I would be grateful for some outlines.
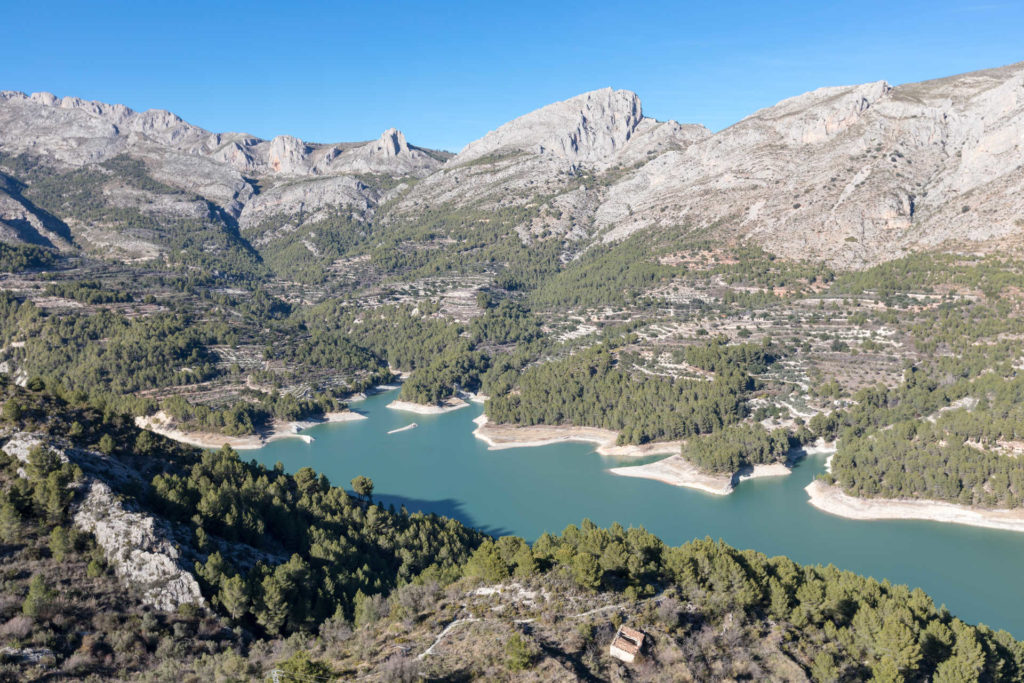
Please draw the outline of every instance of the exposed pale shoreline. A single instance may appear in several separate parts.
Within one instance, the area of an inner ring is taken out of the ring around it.
[[[170,417],[161,410],[152,416],[135,418],[136,426],[146,429],[176,441],[206,449],[216,449],[226,444],[237,450],[250,450],[260,448],[273,441],[289,438],[298,439],[310,444],[314,438],[300,432],[304,429],[319,424],[345,422],[366,419],[364,415],[351,411],[326,412],[321,419],[290,422],[275,422],[270,430],[257,435],[229,436],[215,433],[187,431],[172,426],[173,422]]]
[[[608,471],[616,475],[651,479],[672,485],[691,488],[718,495],[729,495],[739,482],[748,479],[788,476],[791,472],[790,468],[782,463],[762,464],[744,468],[732,474],[710,474],[701,470],[682,456],[677,454],[656,462],[643,465],[613,468]]]
[[[486,415],[481,415],[473,421],[479,426],[472,432],[474,436],[488,444],[488,450],[500,450],[514,448],[536,447],[568,442],[580,442],[597,444],[597,453],[605,456],[638,457],[678,453],[682,442],[678,441],[659,442],[641,445],[616,445],[618,433],[611,430],[589,427],[538,425],[533,426],[501,425],[491,424]]]
[[[677,454],[656,462],[643,465],[612,468],[608,470],[610,473],[621,476],[651,479],[673,485],[691,488],[715,495],[727,495],[732,492],[732,476],[724,474],[707,474],[681,456]]]
[[[919,520],[941,522],[1020,532],[1024,532],[1024,510],[1000,510],[980,509],[938,501],[862,498],[848,495],[837,486],[828,484],[820,480],[814,480],[805,489],[809,496],[811,505],[824,512],[849,519],[862,520]]]
[[[745,467],[731,474],[710,474],[701,470],[678,453],[662,460],[644,465],[613,468],[608,471],[616,475],[651,479],[676,486],[691,488],[718,495],[728,495],[743,480],[787,476],[792,472],[791,466],[794,461],[804,456],[834,453],[834,445],[819,442],[802,450],[803,455],[792,456],[787,463],[760,464]]]
[[[388,408],[417,414],[430,415],[443,414],[466,407],[470,404],[459,398],[453,397],[445,400],[441,405],[430,405],[400,400],[393,401],[387,405]]]

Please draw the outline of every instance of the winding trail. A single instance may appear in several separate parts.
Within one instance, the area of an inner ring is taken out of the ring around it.
[[[481,621],[483,619],[471,617],[466,617],[468,618],[456,619],[448,624],[435,639],[433,643],[422,653],[416,658],[420,660],[433,653],[433,650],[448,633],[461,623]]]

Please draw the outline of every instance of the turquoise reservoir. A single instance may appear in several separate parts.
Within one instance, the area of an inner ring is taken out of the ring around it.
[[[555,533],[588,517],[602,527],[615,523],[644,527],[673,546],[704,535],[772,555],[786,555],[801,563],[830,564],[862,574],[921,588],[965,621],[986,624],[1024,639],[1024,589],[1020,579],[1024,561],[1024,534],[929,522],[909,521],[852,521],[822,513],[809,505],[803,488],[824,469],[824,456],[812,456],[798,463],[789,477],[744,481],[730,496],[716,496],[648,480],[615,476],[607,468],[647,462],[658,458],[608,458],[597,455],[589,444],[568,443],[549,446],[491,451],[472,435],[480,404],[442,415],[415,415],[386,408],[398,393],[392,390],[352,405],[369,419],[344,423],[318,425],[305,432],[316,439],[311,445],[290,438],[241,455],[271,467],[279,460],[290,473],[306,465],[327,475],[333,484],[346,486],[357,474],[371,477],[375,484],[374,498],[383,503],[447,515],[495,535],[515,534],[532,541],[545,531]],[[386,432],[416,422],[418,427],[392,434]]]

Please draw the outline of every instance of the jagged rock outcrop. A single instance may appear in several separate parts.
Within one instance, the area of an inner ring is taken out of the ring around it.
[[[279,230],[298,226],[299,222],[310,223],[323,219],[330,210],[343,208],[358,215],[371,209],[379,199],[379,192],[351,176],[331,176],[314,178],[275,186],[255,197],[246,204],[239,218],[242,233],[258,247],[268,242],[270,235]],[[266,225],[267,220],[273,224]]]
[[[190,192],[223,208],[228,217],[263,216],[268,201],[261,198],[246,212],[250,202],[260,197],[255,181],[280,213],[291,216],[310,211],[309,194],[315,194],[314,209],[327,206],[364,208],[378,197],[353,177],[368,174],[396,177],[427,175],[441,166],[447,155],[410,146],[401,132],[391,127],[377,140],[359,143],[313,144],[285,134],[266,141],[244,133],[213,133],[188,123],[172,113],[156,109],[139,113],[126,107],[37,92],[31,95],[5,90],[0,93],[0,153],[38,157],[61,168],[91,167],[123,155],[144,161],[147,174],[164,184]],[[0,196],[0,236],[9,241],[48,243],[67,248],[69,240],[57,243],[16,201]],[[159,253],[159,246],[135,236],[110,235],[103,226],[74,225],[74,230],[91,234],[82,244],[102,254],[112,243],[118,252],[145,259]],[[178,201],[181,212],[167,216],[178,219],[196,218],[194,208]],[[142,211],[158,199],[137,192]],[[305,180],[315,183],[298,194],[288,188]],[[120,187],[103,188],[117,195]],[[331,177],[334,182],[314,182]],[[103,169],[94,170],[102,178]]]
[[[13,91],[0,91],[0,150],[12,154],[28,153],[47,157],[71,166],[80,166],[103,161],[124,153],[143,157],[154,154],[174,154],[207,159],[234,178],[242,173],[254,175],[314,175],[353,173],[385,173],[396,176],[422,174],[435,169],[443,163],[443,154],[433,153],[408,145],[402,133],[394,128],[388,129],[378,140],[360,143],[312,144],[287,135],[279,135],[268,141],[242,133],[213,133],[188,123],[170,112],[159,110],[136,112],[123,105],[111,105],[69,97],[59,98],[49,93],[26,94]],[[171,174],[169,178],[180,181],[185,178]]]
[[[710,134],[703,126],[681,125],[673,121],[659,122],[643,116],[640,98],[633,92],[606,88],[582,94],[564,101],[552,104],[508,122],[480,139],[470,143],[452,160],[451,165],[467,164],[488,156],[498,157],[523,153],[555,158],[569,163],[604,168],[617,161],[627,150],[644,155],[658,146],[656,140],[664,145],[675,144],[683,146]]]
[[[19,198],[0,190],[0,241],[12,243],[24,243],[63,249],[70,247],[66,230],[62,230],[52,221]]]
[[[159,609],[171,611],[184,604],[202,605],[204,601],[198,584],[193,575],[180,567],[180,553],[169,539],[173,535],[153,516],[127,510],[105,483],[93,479],[87,483],[84,497],[77,505],[73,518],[76,526],[93,534],[119,578],[127,585],[140,592],[143,602]]]
[[[39,434],[18,432],[8,437],[1,450],[27,464],[31,451],[40,445],[55,451],[63,462],[71,461],[83,468],[85,476],[79,487],[80,491],[72,505],[72,518],[75,526],[94,535],[108,562],[125,585],[139,592],[143,602],[162,610],[172,611],[184,604],[202,605],[204,601],[198,583],[192,574],[182,567],[183,558],[174,541],[175,535],[168,524],[151,515],[129,509],[100,476],[122,481],[139,479],[140,474],[99,453],[66,448]],[[26,476],[23,469],[18,471],[21,476]]]
[[[520,151],[543,155],[548,154],[573,162],[600,163],[609,159],[627,143],[642,119],[641,104],[638,96],[630,91],[605,89],[582,94],[565,101],[552,104],[508,122],[482,138],[467,145],[456,158],[455,163],[465,163],[484,156],[506,151]]]
[[[554,195],[549,205],[559,217],[517,225],[517,230],[526,242],[533,233],[550,231],[577,241],[591,235],[589,227],[605,188],[592,185],[580,191],[580,175],[587,172],[599,174],[644,163],[668,151],[684,149],[711,134],[704,126],[657,121],[643,115],[639,96],[629,91],[605,88],[555,103],[513,120],[468,145],[438,171],[426,177],[401,198],[394,210],[393,216],[415,216],[424,208],[447,205],[488,209],[529,204],[539,195]]]

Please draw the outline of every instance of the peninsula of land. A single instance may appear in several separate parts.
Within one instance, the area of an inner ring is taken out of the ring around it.
[[[612,468],[608,471],[615,475],[651,479],[672,485],[695,489],[716,495],[728,495],[740,481],[747,479],[787,476],[792,472],[786,464],[777,463],[747,466],[731,474],[725,473],[706,473],[681,455],[677,454],[659,461],[643,465]]]
[[[678,453],[682,445],[682,441],[671,441],[657,442],[640,445],[617,445],[618,433],[612,430],[590,427],[541,425],[525,426],[502,424],[491,424],[486,415],[481,415],[473,421],[478,425],[473,433],[475,437],[485,442],[491,450],[545,446],[559,443],[572,442],[592,443],[597,445],[596,451],[601,455],[619,457],[637,457],[672,454]]]

